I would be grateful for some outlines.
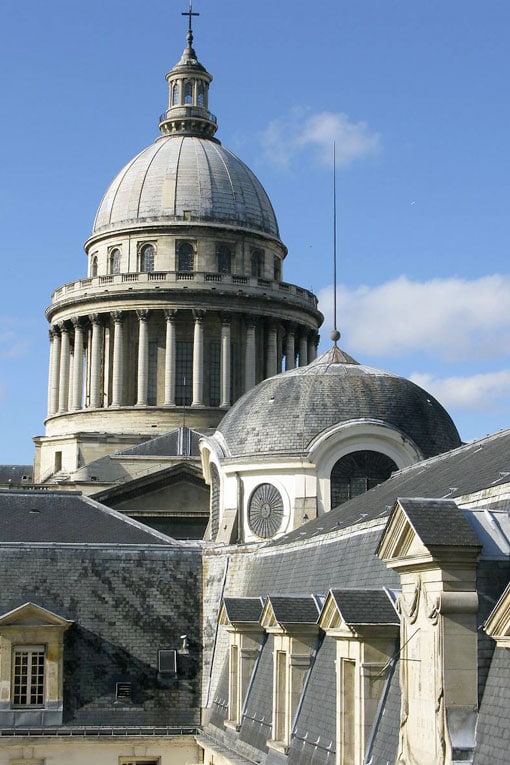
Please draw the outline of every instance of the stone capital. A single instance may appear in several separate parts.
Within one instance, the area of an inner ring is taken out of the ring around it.
[[[164,309],[164,314],[166,322],[174,322],[176,318],[178,311],[177,309]]]
[[[149,317],[149,310],[145,309],[137,309],[136,312],[139,322],[147,322]]]

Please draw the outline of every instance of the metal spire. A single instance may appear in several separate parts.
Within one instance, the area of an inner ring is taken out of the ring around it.
[[[192,0],[190,0],[189,4],[189,8],[187,12],[182,12],[181,15],[188,16],[189,21],[188,24],[188,28],[187,39],[188,47],[191,48],[192,46],[193,40],[192,21],[192,17],[201,15],[197,12],[193,12],[192,7]]]
[[[337,214],[336,191],[336,144],[334,141],[333,146],[333,316],[334,328],[330,334],[330,338],[333,342],[336,349],[337,343],[341,336],[341,334],[337,328]]]

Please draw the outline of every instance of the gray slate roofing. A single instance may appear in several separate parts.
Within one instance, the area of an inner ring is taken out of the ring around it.
[[[510,653],[507,649],[496,647],[489,673],[481,706],[477,726],[477,745],[473,765],[502,765],[508,763],[510,746]]]
[[[32,481],[33,473],[33,469],[32,465],[0,465],[0,484],[4,484],[11,483],[15,484],[19,483]]]
[[[426,458],[459,446],[460,439],[452,420],[442,406],[428,393],[407,379],[357,363],[345,354],[338,355],[333,348],[307,366],[294,369],[263,381],[237,401],[224,417],[218,428],[225,440],[231,457],[271,454],[301,454],[306,452],[311,441],[326,429],[344,422],[360,420],[370,420],[390,425],[412,440]]]
[[[35,543],[161,545],[181,546],[180,543],[84,496],[77,492],[69,492],[38,490],[25,491],[13,489],[0,491],[0,543]]]
[[[506,430],[470,443],[449,452],[419,463],[398,472],[381,484],[343,504],[318,518],[268,544],[272,546],[284,545],[290,542],[318,536],[376,518],[388,516],[393,507],[397,497],[446,497],[454,499],[486,488],[507,482],[510,465],[510,430]]]
[[[397,613],[387,592],[381,589],[375,590],[349,589],[333,589],[331,593],[346,624],[351,625],[398,625],[400,621]]]
[[[480,541],[461,511],[453,500],[415,498],[417,499],[399,498],[399,503],[403,508],[417,534],[426,546],[464,546],[481,547]]]
[[[275,618],[281,624],[316,624],[319,616],[319,609],[316,598],[312,596],[279,596],[269,595],[268,600],[272,607]]]
[[[185,427],[181,427],[155,438],[149,438],[141,443],[123,450],[118,451],[111,455],[107,455],[91,462],[76,471],[73,475],[73,481],[84,481],[95,480],[99,482],[120,482],[132,480],[132,477],[119,457],[193,457],[198,460],[200,455],[198,444],[203,433]]]
[[[154,143],[145,148],[120,171],[107,190],[99,206],[92,233],[121,230],[135,226],[166,226],[180,222],[189,227],[189,221],[211,224],[217,223],[264,233],[275,238],[279,237],[277,220],[268,195],[252,171],[235,155],[215,140],[187,135],[168,135],[157,138]]]
[[[263,607],[263,603],[261,598],[224,598],[223,602],[228,619],[232,623],[259,623]]]

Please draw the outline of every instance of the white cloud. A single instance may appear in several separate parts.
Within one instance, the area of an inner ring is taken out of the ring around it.
[[[404,276],[374,287],[362,286],[351,289],[341,285],[338,291],[338,324],[354,353],[376,356],[398,357],[413,352],[427,353],[450,362],[496,359],[510,354],[510,276],[496,274],[471,280],[457,278],[437,279],[423,282],[413,281]],[[326,316],[325,329],[331,326],[333,291],[331,286],[319,292],[320,308]]]
[[[377,152],[380,146],[380,137],[378,133],[371,132],[366,122],[352,122],[347,114],[324,111],[314,114],[305,109],[294,109],[288,118],[272,120],[260,136],[265,152],[271,160],[282,165],[287,165],[295,155],[310,148],[316,160],[322,164],[331,164],[333,141],[336,145],[336,158],[338,166],[344,166],[359,158]]]
[[[413,373],[410,379],[436,397],[447,409],[454,407],[476,411],[495,412],[510,411],[510,370],[502,370],[500,371],[492,372],[464,377],[458,376],[439,378],[429,374]]]

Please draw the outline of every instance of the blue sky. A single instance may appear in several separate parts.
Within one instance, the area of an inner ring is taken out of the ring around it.
[[[289,0],[242,3],[231,0],[196,0],[195,45],[199,58],[214,76],[209,103],[219,122],[218,137],[256,172],[272,199],[289,252],[283,278],[319,292],[324,312],[331,303],[332,243],[332,141],[336,140],[338,160],[339,323],[343,347],[359,360],[412,378],[439,398],[452,414],[463,439],[471,439],[510,425],[510,281],[509,164],[508,36],[510,5],[507,0],[328,0],[312,5]],[[32,462],[32,435],[42,434],[46,402],[48,343],[44,311],[53,288],[86,275],[83,247],[103,192],[120,167],[157,136],[157,120],[168,99],[164,75],[178,59],[185,42],[186,0],[89,0],[76,3],[62,0],[4,0],[0,34],[2,182],[0,188],[2,267],[0,317],[0,463]],[[332,321],[328,317],[322,332],[324,348]]]

